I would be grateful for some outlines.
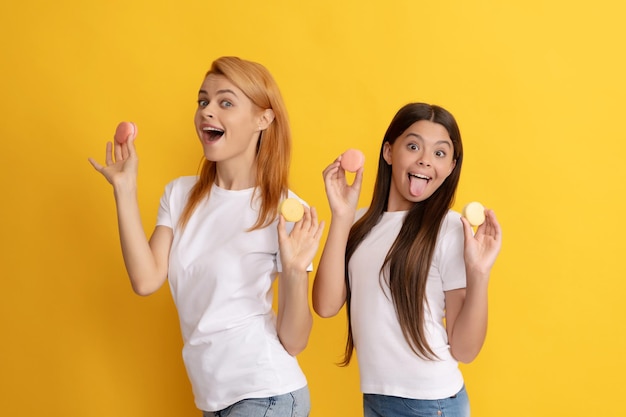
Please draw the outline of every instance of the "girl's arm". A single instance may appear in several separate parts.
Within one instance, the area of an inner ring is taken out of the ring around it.
[[[464,255],[466,269],[467,287],[463,289],[452,290],[445,293],[446,312],[446,323],[449,342],[452,355],[460,362],[468,363],[474,360],[480,351],[486,338],[488,315],[488,288],[490,272],[500,250],[502,238],[500,226],[497,221],[495,214],[492,210],[486,210],[486,221],[477,230],[475,236],[466,218],[462,218],[465,238]]]
[[[294,356],[301,352],[307,345],[313,321],[309,305],[308,291],[309,287],[307,268],[311,263],[318,249],[324,226],[324,222],[318,223],[316,209],[305,207],[303,219],[295,224],[290,234],[286,232],[284,216],[280,216],[278,225],[279,243],[282,269],[278,281],[278,297],[277,330],[279,339],[289,354]]]
[[[167,278],[168,260],[173,234],[171,227],[157,226],[148,242],[142,225],[137,197],[137,175],[138,159],[134,145],[134,139],[131,134],[125,143],[107,143],[106,154],[106,165],[102,166],[90,157],[89,161],[95,169],[102,174],[113,187],[117,210],[118,226],[123,257],[133,290],[140,295],[148,295],[158,290]]]
[[[332,215],[329,231],[314,281],[312,298],[314,310],[322,317],[331,317],[337,314],[345,303],[347,292],[345,281],[345,260],[346,246],[350,230],[354,221],[363,175],[363,167],[358,170],[352,185],[347,184],[344,170],[340,166],[340,157],[335,162],[326,168],[323,173],[326,192],[331,209]]]

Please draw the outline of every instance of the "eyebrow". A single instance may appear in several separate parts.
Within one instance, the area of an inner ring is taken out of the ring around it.
[[[237,95],[233,90],[227,89],[221,89],[223,90],[218,90],[217,89],[216,94],[220,94],[229,93],[237,97]],[[203,89],[199,90],[199,94],[207,94],[208,96],[208,92],[205,90],[201,90]]]
[[[451,140],[440,140],[436,142],[435,141],[435,145],[439,145],[444,144],[450,146],[448,147],[453,147]],[[408,132],[407,137],[412,136],[424,141],[424,139],[421,135],[414,133],[409,133]]]

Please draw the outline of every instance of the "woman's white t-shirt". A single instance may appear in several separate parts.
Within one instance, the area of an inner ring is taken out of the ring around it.
[[[184,344],[183,358],[192,386],[197,408],[206,411],[217,411],[246,398],[258,398],[284,394],[304,387],[307,382],[295,358],[288,354],[278,339],[272,303],[273,293],[272,284],[280,267],[276,221],[268,227],[247,232],[258,218],[258,203],[252,203],[254,189],[232,191],[213,186],[209,198],[198,205],[182,232],[178,226],[178,222],[197,177],[181,177],[168,184],[161,199],[157,224],[173,228],[174,237],[170,253],[168,277],[173,298],[177,307]],[[290,191],[289,197],[298,197]],[[288,222],[288,230],[294,225]]]

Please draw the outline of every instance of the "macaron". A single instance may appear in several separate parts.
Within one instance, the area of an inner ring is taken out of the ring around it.
[[[134,123],[130,122],[122,121],[124,122],[119,123],[116,129],[114,137],[115,142],[119,144],[123,144],[127,141],[129,136],[132,136],[133,140],[137,134],[137,128]]]
[[[304,207],[300,201],[294,198],[287,198],[280,203],[279,210],[281,214],[282,214],[286,221],[291,222],[297,222],[301,220],[304,214]]]
[[[342,168],[346,171],[355,172],[363,166],[365,158],[364,154],[360,150],[354,149],[348,149],[342,154],[340,162]]]
[[[481,203],[477,202],[469,202],[463,209],[463,217],[465,217],[472,226],[478,226],[485,222],[485,208]]]

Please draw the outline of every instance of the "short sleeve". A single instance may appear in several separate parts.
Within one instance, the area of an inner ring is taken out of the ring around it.
[[[446,217],[442,225],[440,232],[439,244],[437,249],[439,270],[441,275],[443,290],[448,291],[466,287],[466,273],[464,259],[464,234],[462,225],[459,214],[451,211]]]
[[[353,224],[355,223],[363,217],[367,212],[369,208],[365,207],[367,208],[361,208],[356,211],[355,216],[353,223]]]
[[[172,191],[174,183],[170,182],[165,188],[165,190],[161,197],[157,217],[156,226],[165,226],[173,228],[173,224],[171,210],[171,203]]]

